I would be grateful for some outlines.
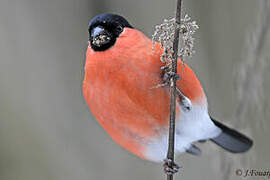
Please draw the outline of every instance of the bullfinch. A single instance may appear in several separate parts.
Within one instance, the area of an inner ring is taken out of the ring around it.
[[[96,119],[114,141],[127,150],[144,159],[159,162],[166,158],[168,146],[168,129],[170,106],[169,88],[163,86],[157,87],[157,85],[164,83],[164,72],[161,68],[165,65],[160,59],[162,52],[162,47],[158,42],[154,43],[141,32],[133,27],[126,19],[118,15],[105,13],[97,16],[92,19],[89,24],[89,39],[84,70],[85,70],[83,82],[83,93],[85,100]],[[175,153],[178,154],[186,152],[193,154],[200,154],[200,149],[193,143],[209,140],[213,142],[229,152],[238,153],[247,151],[253,144],[249,138],[219,122],[210,116],[208,112],[207,98],[199,80],[195,74],[188,65],[183,66],[182,60],[178,60],[178,74],[181,78],[177,82],[177,90],[184,96],[181,98],[177,98],[175,140]],[[182,98],[184,97],[190,101],[191,105],[188,110],[182,107]]]

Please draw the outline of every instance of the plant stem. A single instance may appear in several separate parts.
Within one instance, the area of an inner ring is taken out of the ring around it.
[[[168,166],[173,167],[174,163],[174,156],[175,128],[175,124],[176,104],[176,76],[171,76],[170,83],[170,115],[169,130],[169,134],[167,159],[171,160],[171,162]],[[177,62],[178,52],[179,36],[180,26],[179,26],[181,22],[181,8],[182,0],[177,0],[176,20],[176,23],[177,25],[175,29],[173,47],[173,54],[172,69],[172,73],[176,74],[177,72]],[[171,175],[167,175],[167,180],[173,180],[173,174]]]

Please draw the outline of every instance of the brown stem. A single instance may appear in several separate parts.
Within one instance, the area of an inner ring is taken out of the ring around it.
[[[173,167],[174,163],[174,156],[175,128],[175,122],[176,102],[176,76],[171,76],[170,83],[170,115],[169,130],[169,134],[167,159],[171,160],[169,166],[172,167]],[[179,26],[181,22],[181,6],[182,0],[177,0],[176,20],[176,23],[177,25],[175,29],[173,47],[173,56],[172,67],[172,71],[175,75],[177,72],[177,62],[178,52],[179,36],[180,26]],[[171,175],[167,175],[167,180],[173,180],[173,174]]]

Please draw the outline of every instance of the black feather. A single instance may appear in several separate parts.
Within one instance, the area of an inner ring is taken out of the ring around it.
[[[245,152],[251,148],[253,144],[253,142],[251,139],[237,131],[232,129],[217,121],[211,117],[211,118],[215,125],[219,127],[222,131],[222,133],[218,136],[215,138],[211,139],[211,141],[212,141],[226,150],[233,153],[238,153]]]

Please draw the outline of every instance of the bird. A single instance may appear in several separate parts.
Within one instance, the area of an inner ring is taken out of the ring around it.
[[[156,87],[160,84],[164,84],[166,74],[162,69],[164,62],[161,62],[160,58],[162,54],[162,45],[155,41],[155,43],[141,32],[135,28],[123,17],[117,14],[105,13],[96,16],[91,20],[88,27],[89,37],[84,68],[83,86],[82,86],[84,98],[90,110],[96,119],[114,141],[127,150],[143,159],[161,163],[166,157],[168,146],[169,119],[170,109],[170,97],[169,88],[165,86]],[[175,145],[175,155],[187,152],[198,156],[202,151],[193,143],[200,142],[209,141],[213,142],[222,148],[233,153],[240,153],[245,152],[252,147],[253,141],[245,135],[223,124],[219,121],[209,115],[208,110],[207,98],[202,86],[196,75],[189,66],[185,64],[179,59],[177,66],[177,73],[180,77],[176,84],[178,94],[176,110]]]

